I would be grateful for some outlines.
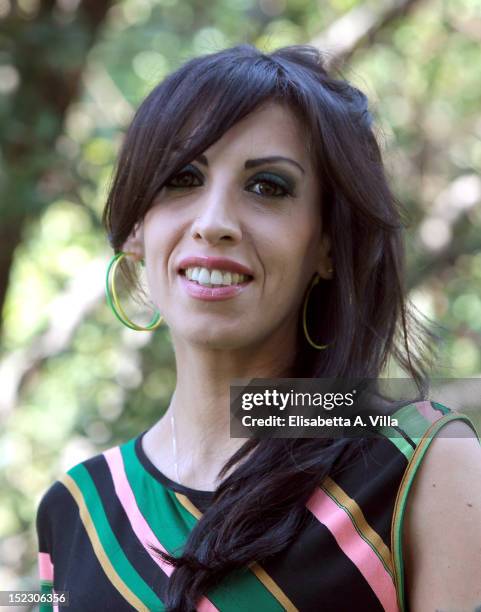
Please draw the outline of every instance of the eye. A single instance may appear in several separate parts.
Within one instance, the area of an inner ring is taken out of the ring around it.
[[[275,175],[267,174],[259,174],[251,181],[247,187],[260,186],[253,192],[257,195],[264,198],[280,198],[293,196],[293,186],[288,182]],[[202,179],[196,171],[194,166],[187,166],[176,174],[171,177],[165,182],[164,187],[171,189],[186,189],[202,185]],[[199,183],[193,183],[196,179]]]
[[[261,175],[257,175],[253,181],[247,186],[257,185],[262,186],[260,190],[254,191],[255,194],[264,197],[270,197],[279,198],[293,196],[293,191],[292,187],[279,177],[274,178],[274,176],[269,174],[263,174]]]
[[[195,173],[188,169],[188,165],[187,167],[171,177],[165,182],[164,186],[175,189],[190,188],[188,187],[199,186],[192,183],[192,179],[196,179],[200,181],[199,176]]]

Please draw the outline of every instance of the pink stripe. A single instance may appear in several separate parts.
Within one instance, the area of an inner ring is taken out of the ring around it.
[[[40,552],[38,554],[38,560],[39,574],[40,580],[48,580],[53,582],[54,576],[54,567],[49,554],[50,553]],[[52,605],[53,612],[59,612],[58,604],[54,603]],[[52,593],[55,593],[55,591],[52,587]]]
[[[53,573],[54,569],[49,553],[43,552],[38,552],[38,560],[39,574],[40,580],[48,580],[53,582]]]
[[[425,419],[431,423],[433,423],[441,418],[443,415],[442,413],[434,409],[431,404],[430,401],[426,400],[427,401],[423,401],[415,403],[416,408],[418,411]]]
[[[113,481],[116,493],[128,518],[134,532],[150,556],[165,573],[170,576],[174,570],[173,566],[155,556],[147,545],[148,541],[163,551],[167,552],[153,532],[139,509],[125,472],[121,452],[119,447],[115,447],[108,450],[103,453],[106,459]],[[218,610],[210,601],[203,597],[198,606],[198,610],[205,612],[214,612]]]
[[[348,514],[337,505],[326,492],[318,488],[307,502],[306,506],[320,522],[328,528],[342,551],[356,566],[380,601],[386,612],[398,612],[397,599],[394,583],[391,577],[376,554],[366,541],[358,534]]]

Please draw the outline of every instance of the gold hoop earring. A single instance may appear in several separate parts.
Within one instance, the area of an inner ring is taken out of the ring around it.
[[[152,331],[159,327],[163,321],[163,318],[158,311],[155,313],[153,318],[147,326],[141,326],[131,321],[123,309],[120,303],[115,287],[115,275],[117,267],[123,257],[135,254],[119,251],[111,260],[108,266],[106,276],[106,293],[107,301],[110,307],[119,321],[126,326],[136,331]],[[145,265],[143,260],[141,260],[141,266]],[[112,276],[110,274],[112,268]],[[113,278],[110,280],[110,275]]]
[[[322,345],[317,345],[310,337],[307,328],[306,318],[307,306],[310,294],[314,286],[319,282],[320,276],[316,273],[311,283],[307,294],[303,304],[303,324],[304,334],[309,344],[314,348],[321,350],[327,348],[330,344]],[[331,267],[328,271],[329,273],[333,271]]]

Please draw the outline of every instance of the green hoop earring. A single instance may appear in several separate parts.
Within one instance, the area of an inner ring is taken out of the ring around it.
[[[107,302],[110,307],[119,321],[126,326],[136,331],[152,331],[159,327],[163,321],[163,317],[157,311],[148,326],[140,326],[129,319],[121,305],[115,287],[115,275],[117,267],[123,257],[135,254],[121,251],[113,256],[108,266],[106,276],[106,292]],[[142,258],[140,263],[145,268],[145,263]],[[113,278],[110,280],[110,275]],[[112,269],[112,276],[110,273]]]
[[[309,344],[314,348],[320,350],[327,348],[330,344],[322,345],[316,345],[310,337],[307,328],[306,318],[307,306],[310,294],[314,286],[319,282],[320,276],[316,273],[311,283],[303,305],[303,324],[304,334]]]

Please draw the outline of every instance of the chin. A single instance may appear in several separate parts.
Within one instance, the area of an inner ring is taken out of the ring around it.
[[[211,327],[210,329],[205,326],[200,326],[193,325],[190,329],[183,328],[181,332],[173,334],[184,344],[192,344],[199,348],[203,348],[217,350],[231,350],[243,348],[250,344],[249,339],[239,326],[234,329],[222,329]]]

